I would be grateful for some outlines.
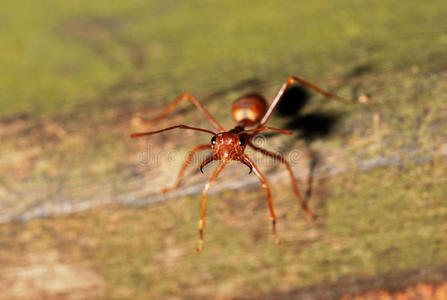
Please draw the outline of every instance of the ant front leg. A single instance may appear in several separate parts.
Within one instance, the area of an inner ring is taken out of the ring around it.
[[[205,225],[205,221],[206,203],[207,193],[210,188],[212,182],[217,178],[220,173],[228,163],[227,161],[222,161],[209,179],[204,188],[202,192],[201,213],[199,224],[199,243],[197,248],[196,251],[197,254],[202,250],[203,246],[203,228]]]
[[[166,108],[159,116],[154,119],[153,120],[153,121],[157,121],[162,119],[166,117],[182,100],[186,100],[188,101],[196,107],[217,130],[221,131],[225,131],[225,130],[205,108],[202,104],[200,104],[198,100],[190,94],[189,93],[185,93],[181,95]]]
[[[270,187],[267,181],[256,165],[254,163],[247,155],[244,155],[243,158],[245,164],[247,164],[251,165],[254,170],[256,176],[258,177],[262,184],[262,187],[266,189],[268,198],[268,202],[271,216],[272,224],[272,233],[275,240],[275,243],[279,245],[281,243],[280,242],[277,236],[276,227],[276,218],[273,205],[273,201]]]
[[[190,163],[194,156],[198,151],[206,150],[207,149],[211,149],[211,145],[209,144],[205,144],[203,145],[199,145],[192,149],[188,154],[188,155],[183,163],[181,168],[179,172],[175,183],[172,187],[164,188],[162,192],[167,193],[178,188],[180,184],[182,178],[186,169]]]
[[[349,99],[336,95],[324,90],[319,87],[304,80],[298,77],[292,76],[287,79],[287,81],[283,85],[275,98],[265,114],[259,124],[259,128],[265,125],[269,119],[279,103],[282,99],[285,92],[293,83],[296,83],[313,90],[319,93],[329,99],[335,100],[343,103],[349,105],[360,103],[369,103],[370,99],[368,95],[362,95],[357,99]]]
[[[287,167],[294,191],[294,192],[298,199],[301,207],[308,217],[312,221],[316,219],[316,215],[310,210],[299,188],[298,183],[295,177],[292,169],[289,162],[282,156],[280,154],[274,153],[262,148],[256,146],[252,143],[249,140],[248,145],[256,151],[257,151],[265,155],[273,158],[283,163]]]

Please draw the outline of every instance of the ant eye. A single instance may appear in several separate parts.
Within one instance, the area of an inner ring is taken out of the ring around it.
[[[242,137],[240,137],[239,140],[240,145],[243,146],[245,145],[245,139]]]
[[[211,140],[212,145],[215,145],[216,143],[216,138],[214,135]]]

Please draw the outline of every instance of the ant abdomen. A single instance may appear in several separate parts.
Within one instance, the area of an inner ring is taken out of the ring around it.
[[[232,113],[234,120],[243,126],[251,126],[260,122],[262,118],[265,114],[267,110],[267,103],[264,97],[259,94],[254,93],[250,94],[247,94],[241,97],[234,101],[232,105]]]

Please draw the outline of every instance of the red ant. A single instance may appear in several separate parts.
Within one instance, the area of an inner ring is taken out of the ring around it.
[[[155,134],[177,128],[194,130],[208,133],[212,135],[211,143],[196,146],[188,155],[181,168],[175,183],[171,188],[163,189],[164,193],[177,188],[183,176],[185,170],[197,152],[202,150],[211,149],[213,153],[201,163],[200,169],[203,174],[203,167],[213,161],[219,160],[220,164],[216,168],[206,184],[202,192],[201,213],[199,224],[199,242],[196,252],[201,252],[203,245],[203,228],[205,224],[206,197],[212,183],[228,163],[233,160],[239,161],[247,166],[250,170],[249,174],[253,171],[267,191],[268,201],[272,223],[272,231],[275,242],[279,244],[276,232],[276,217],[274,211],[271,190],[264,176],[255,164],[244,152],[246,145],[265,155],[276,159],[285,164],[289,173],[294,191],[303,210],[312,221],[317,216],[309,209],[299,189],[297,181],[290,165],[284,157],[279,154],[268,151],[253,144],[252,139],[255,133],[266,130],[270,130],[290,135],[292,131],[265,126],[269,119],[281,100],[288,87],[294,83],[300,84],[317,92],[330,99],[336,100],[345,104],[368,103],[370,98],[364,94],[356,100],[350,100],[330,93],[297,77],[291,76],[281,88],[269,107],[264,97],[258,94],[248,94],[237,99],[232,105],[232,114],[237,124],[233,130],[226,131],[213,117],[193,96],[188,93],[183,94],[167,107],[154,121],[164,118],[183,100],[188,100],[203,114],[219,132],[215,132],[210,130],[183,125],[174,126],[155,131],[131,134],[132,139]],[[253,125],[254,129],[244,129]]]

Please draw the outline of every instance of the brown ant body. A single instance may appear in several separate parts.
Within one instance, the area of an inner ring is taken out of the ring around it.
[[[347,104],[364,103],[369,102],[369,97],[364,95],[355,100],[350,100],[330,93],[297,77],[289,77],[269,107],[264,97],[258,94],[249,94],[241,97],[232,104],[232,114],[237,124],[233,130],[226,131],[194,97],[188,93],[183,94],[167,107],[163,113],[153,120],[159,120],[165,117],[183,100],[188,100],[203,114],[218,131],[217,133],[210,130],[182,125],[170,127],[155,131],[131,134],[131,138],[146,136],[178,128],[194,130],[212,134],[211,144],[197,145],[188,155],[181,168],[174,186],[163,190],[166,192],[175,189],[179,186],[185,170],[196,153],[201,150],[212,149],[212,154],[202,162],[200,169],[203,174],[203,167],[213,161],[221,161],[205,185],[202,193],[201,214],[199,224],[199,243],[196,252],[201,252],[203,245],[203,228],[205,224],[205,213],[207,192],[213,182],[228,163],[233,160],[243,163],[257,176],[266,190],[272,223],[272,232],[276,243],[280,244],[276,233],[276,217],[274,211],[270,186],[264,176],[255,164],[244,152],[247,146],[265,155],[276,159],[285,164],[289,173],[294,191],[303,210],[311,220],[315,220],[315,215],[308,207],[299,189],[298,184],[291,167],[287,160],[279,154],[268,151],[253,144],[252,139],[255,133],[264,130],[271,130],[290,135],[291,131],[266,126],[266,124],[279,103],[288,87],[294,83],[297,83],[314,90],[328,98]],[[252,129],[244,129],[247,127],[255,127]]]

